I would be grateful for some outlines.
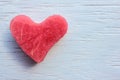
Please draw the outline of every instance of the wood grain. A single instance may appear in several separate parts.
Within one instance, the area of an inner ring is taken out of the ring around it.
[[[23,80],[21,79],[28,80],[120,80],[120,25],[120,0],[0,0],[0,55],[0,80]],[[43,20],[47,17],[54,14],[60,14],[66,18],[68,22],[69,26],[69,28],[68,32],[49,52],[47,56],[43,62],[39,64],[35,64],[28,56],[26,56],[18,46],[12,37],[10,33],[9,26],[9,24],[12,18],[19,14],[24,14],[30,16],[34,21],[39,22]]]

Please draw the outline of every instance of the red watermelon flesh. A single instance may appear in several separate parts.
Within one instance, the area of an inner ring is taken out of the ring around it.
[[[55,43],[61,39],[65,34],[67,31],[68,25],[66,21],[62,16],[58,15],[54,15],[47,18],[47,19],[40,23],[36,23],[31,20],[28,16],[23,15],[19,15],[12,19],[12,20],[10,24],[10,29],[13,36],[18,44],[24,52],[36,62],[40,62],[43,61],[47,53]]]

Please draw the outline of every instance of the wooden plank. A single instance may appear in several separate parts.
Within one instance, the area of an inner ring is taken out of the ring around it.
[[[55,1],[47,0],[12,0],[0,0],[0,26],[0,55],[0,80],[19,80],[23,79],[28,80],[120,80],[120,42],[119,44],[120,38],[120,0],[60,0],[53,0]],[[18,46],[12,37],[10,33],[9,26],[9,24],[12,18],[19,14],[24,14],[30,16],[34,21],[39,22],[43,20],[47,17],[54,14],[60,14],[66,18],[68,22],[69,26],[69,29],[67,34],[51,49],[43,62],[39,64],[35,64],[30,58],[26,56]]]

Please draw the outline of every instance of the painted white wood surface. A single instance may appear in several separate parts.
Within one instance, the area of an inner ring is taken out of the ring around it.
[[[0,0],[0,80],[120,80],[120,0]],[[35,64],[32,60],[23,53],[14,40],[10,34],[9,25],[11,19],[18,14],[24,14],[29,16],[34,20],[38,22],[42,21],[43,20],[47,17],[53,14],[60,14],[66,18],[68,22],[69,26],[69,29],[67,34],[51,49],[43,62],[39,64]]]

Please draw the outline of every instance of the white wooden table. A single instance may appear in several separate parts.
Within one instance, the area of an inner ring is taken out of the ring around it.
[[[120,0],[0,0],[0,80],[120,80]],[[18,46],[10,34],[9,25],[11,19],[18,14],[24,14],[29,16],[34,20],[38,22],[42,21],[43,20],[47,17],[53,14],[60,14],[66,18],[68,22],[69,26],[68,34],[63,37],[49,52],[45,59],[42,63],[36,64],[27,56],[26,56]]]

